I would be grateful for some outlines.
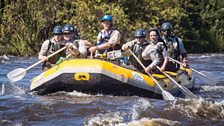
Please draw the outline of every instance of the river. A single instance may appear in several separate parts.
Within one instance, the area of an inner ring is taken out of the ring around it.
[[[59,126],[63,125],[68,126],[145,126],[153,125],[166,126],[224,126],[224,54],[189,54],[189,63],[191,67],[199,71],[206,71],[210,72],[218,77],[220,81],[215,85],[209,85],[196,78],[196,89],[192,92],[202,98],[198,99],[183,99],[179,98],[174,101],[158,100],[135,96],[106,96],[101,94],[95,95],[84,94],[80,92],[60,92],[45,96],[39,96],[29,91],[30,81],[33,77],[41,73],[41,64],[28,71],[23,79],[13,84],[9,83],[6,74],[12,70],[19,68],[25,68],[33,64],[38,61],[38,59],[31,57],[0,56],[0,71],[1,69],[0,78],[0,125],[9,126],[52,126],[56,125]]]

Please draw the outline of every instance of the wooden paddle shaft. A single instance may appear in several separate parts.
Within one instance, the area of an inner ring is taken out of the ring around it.
[[[143,68],[145,71],[146,68],[137,57],[129,48],[129,51],[134,57]],[[162,91],[164,91],[164,90],[153,76],[149,73],[147,73],[153,80]]]
[[[66,47],[64,47],[60,49],[46,57],[49,58],[55,55],[56,54],[57,54],[62,51],[66,49]],[[41,60],[36,63],[26,68],[25,71],[29,70],[30,69],[43,62],[45,61]]]

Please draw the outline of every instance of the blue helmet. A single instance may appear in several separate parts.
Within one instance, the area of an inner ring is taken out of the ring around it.
[[[146,37],[146,31],[143,29],[137,29],[135,32],[134,38],[135,37]]]
[[[78,30],[73,26],[75,25],[71,25],[70,29],[73,29],[74,37],[75,39],[79,39],[80,38],[78,34]]]
[[[75,29],[73,25],[70,25],[68,24],[64,26],[63,29],[63,33],[71,33],[75,31]]]
[[[149,34],[151,31],[154,31],[158,34],[156,35],[160,35],[160,32],[158,28],[152,28],[149,30]]]
[[[162,25],[162,30],[169,30],[173,31],[173,28],[171,23],[169,22],[164,22]]]
[[[63,30],[62,32],[63,27],[61,26],[55,26],[52,33],[55,34],[63,34]]]
[[[107,20],[108,21],[112,21],[112,16],[108,15],[104,15],[101,20],[101,22]]]

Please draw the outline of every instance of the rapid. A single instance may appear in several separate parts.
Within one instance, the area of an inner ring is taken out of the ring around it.
[[[201,97],[198,99],[185,99],[179,98],[174,101],[170,101],[134,96],[112,96],[100,94],[96,95],[90,95],[75,91],[71,92],[58,92],[53,94],[42,96],[37,95],[34,93],[29,91],[30,81],[32,78],[38,75],[42,72],[41,65],[36,66],[28,71],[23,79],[13,84],[7,79],[7,73],[17,68],[25,68],[37,62],[39,59],[32,57],[23,57],[5,56],[7,55],[0,56],[0,71],[1,69],[0,78],[0,125],[9,126],[43,126],[63,125],[70,126],[148,126],[152,125],[163,126],[194,126],[198,125],[209,126],[222,126],[224,122],[224,54],[189,54],[188,60],[191,67],[199,71],[206,71],[211,73],[218,77],[219,83],[215,85],[209,85],[197,79],[193,93]]]

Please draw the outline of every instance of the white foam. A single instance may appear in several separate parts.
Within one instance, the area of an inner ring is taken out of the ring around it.
[[[3,56],[4,59],[9,60],[9,58],[5,53]]]
[[[203,58],[216,57],[220,57],[224,56],[224,54],[219,53],[221,54],[213,54],[207,53],[209,54],[189,54],[188,56],[191,58],[200,58],[198,59]]]
[[[105,95],[98,93],[100,94],[93,94],[95,95],[88,94],[81,92],[79,92],[75,90],[72,92],[68,92],[67,94],[71,96],[81,97],[85,97],[98,96],[105,96]],[[113,97],[113,96],[112,95],[112,97]]]
[[[135,120],[131,122],[127,123],[121,123],[115,126],[159,126],[163,125],[176,126],[181,124],[180,122],[176,121],[169,120],[160,118],[143,118],[139,120]]]
[[[217,103],[215,104],[224,105],[224,100],[223,100],[219,102],[215,102]]]
[[[217,85],[215,86],[201,86],[201,88],[205,91],[224,91],[224,86]]]
[[[132,119],[133,120],[137,120],[141,118],[141,116],[144,116],[143,112],[144,114],[147,110],[148,112],[150,108],[154,108],[153,107],[148,100],[141,98],[142,99],[138,99],[133,106],[131,115]]]
[[[68,92],[67,94],[71,96],[83,97],[90,96],[92,95],[88,94],[87,94],[80,92],[74,90],[73,92]]]
[[[23,88],[18,86],[13,83],[10,83],[12,87],[11,88],[12,93],[16,95],[22,95],[26,94],[25,88],[24,90]]]
[[[173,105],[171,109],[175,109],[175,111],[181,112],[181,114],[188,116],[186,117],[195,118],[202,118],[210,120],[219,120],[223,118],[224,118],[224,106],[216,103],[210,102],[212,101],[207,101],[201,98],[199,99],[183,99],[178,101]]]
[[[4,95],[5,93],[5,87],[4,83],[2,83],[1,88],[1,90],[0,95]]]
[[[121,123],[123,123],[124,119],[122,116],[123,116],[123,114],[119,112],[115,112],[115,113],[100,114],[94,115],[90,117],[87,118],[85,122],[85,126],[113,126],[117,125]]]

